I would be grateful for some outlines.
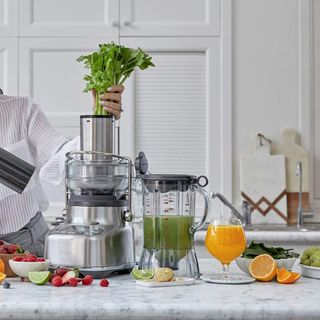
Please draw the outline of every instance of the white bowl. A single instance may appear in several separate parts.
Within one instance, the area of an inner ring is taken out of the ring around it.
[[[242,258],[244,257],[240,257],[236,259],[236,262],[239,268],[245,273],[249,275],[250,275],[249,266],[251,262],[254,259]],[[287,270],[291,270],[294,265],[296,258],[290,258],[286,259],[275,259],[278,268],[282,268],[283,267],[287,269]]]
[[[41,262],[27,262],[15,261],[11,259],[10,258],[9,263],[9,264],[12,270],[17,276],[22,277],[28,277],[28,273],[32,271],[48,271],[50,265],[50,261],[48,260]]]
[[[301,267],[301,273],[303,276],[313,278],[320,279],[320,267],[316,267],[308,266],[300,264],[299,265],[300,269]]]

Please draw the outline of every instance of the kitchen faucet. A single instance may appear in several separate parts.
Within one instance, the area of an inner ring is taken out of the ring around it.
[[[231,209],[232,214],[235,216],[242,222],[243,226],[247,226],[248,227],[252,226],[251,221],[251,208],[250,204],[246,201],[243,201],[242,204],[241,208],[242,214],[222,195],[223,194],[211,192],[210,195],[212,199],[218,198],[222,203],[230,209]]]
[[[303,214],[302,199],[302,184],[303,180],[302,169],[302,162],[300,161],[297,162],[296,172],[296,176],[299,176],[299,192],[298,199],[297,218],[297,227],[299,228],[303,228],[304,226]]]

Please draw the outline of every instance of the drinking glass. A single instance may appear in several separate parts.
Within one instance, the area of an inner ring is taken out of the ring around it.
[[[235,218],[231,218],[229,219],[222,219],[214,220],[209,224],[206,235],[205,244],[206,248],[215,258],[221,262],[223,269],[223,273],[214,275],[214,279],[224,281],[222,280],[230,281],[229,267],[230,263],[242,254],[246,247],[246,239],[244,231],[242,226],[241,221]]]

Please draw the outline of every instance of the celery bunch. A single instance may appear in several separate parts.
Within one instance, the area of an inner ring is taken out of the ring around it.
[[[140,48],[134,49],[115,44],[113,41],[111,43],[99,45],[99,50],[87,55],[82,55],[76,60],[79,62],[84,62],[85,67],[90,70],[90,74],[86,74],[83,79],[87,81],[84,92],[88,92],[92,90],[96,90],[96,98],[95,115],[106,115],[108,114],[101,106],[99,102],[99,95],[105,92],[111,85],[122,85],[135,69],[137,67],[142,70],[155,65],[152,62],[152,57],[147,54]]]

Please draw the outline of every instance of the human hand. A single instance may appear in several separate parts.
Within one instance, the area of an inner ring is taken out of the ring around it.
[[[121,107],[121,97],[122,93],[124,90],[124,86],[120,85],[113,85],[104,93],[99,96],[100,100],[99,102],[102,107],[108,112],[115,116],[116,120],[120,118],[122,110]],[[94,103],[94,107],[96,104],[96,94],[95,90],[92,90],[93,97]]]

